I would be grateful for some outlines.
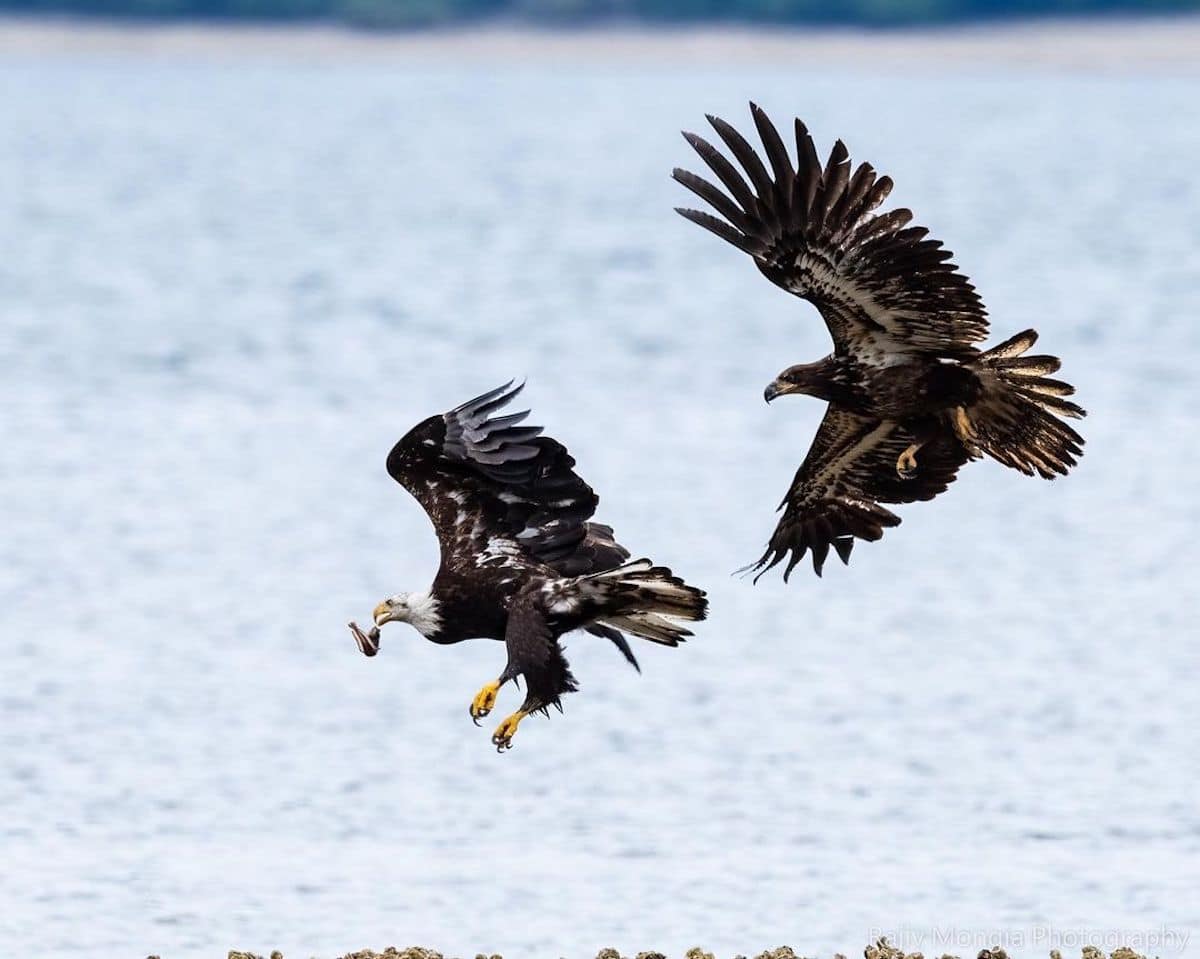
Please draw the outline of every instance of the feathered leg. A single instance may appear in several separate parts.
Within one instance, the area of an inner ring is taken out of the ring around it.
[[[539,606],[540,586],[534,585],[518,596],[510,605],[505,637],[508,659],[505,669],[494,685],[496,690],[506,682],[524,676],[528,694],[520,709],[503,720],[492,737],[493,744],[501,752],[511,748],[513,737],[521,721],[532,712],[546,711],[550,705],[561,709],[560,698],[562,694],[575,691],[577,686],[555,634]],[[489,684],[481,690],[472,706],[472,717],[477,715],[477,705],[490,711],[495,701],[493,684]]]

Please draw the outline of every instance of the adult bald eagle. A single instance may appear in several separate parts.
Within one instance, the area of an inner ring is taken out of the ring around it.
[[[783,515],[762,557],[748,568],[761,574],[788,558],[784,580],[809,549],[819,576],[831,546],[846,564],[856,537],[874,542],[901,520],[882,505],[931,499],[946,489],[962,464],[985,453],[1008,467],[1049,479],[1066,474],[1082,451],[1083,439],[1057,416],[1082,417],[1085,411],[1065,398],[1075,391],[1067,383],[1047,377],[1062,365],[1054,356],[1025,356],[1038,337],[1029,329],[988,350],[975,347],[989,333],[985,310],[972,285],[950,260],[953,255],[921,227],[909,227],[910,210],[873,213],[890,193],[893,182],[864,162],[852,171],[846,147],[839,139],[823,167],[804,123],[795,120],[797,159],[795,167],[778,131],[760,108],[750,107],[770,169],[737,130],[716,116],[707,119],[744,170],[744,174],[701,136],[683,135],[726,189],[679,168],[672,175],[721,215],[680,208],[677,212],[749,254],[767,279],[816,306],[833,336],[834,352],[817,362],[789,367],[765,389],[766,401],[791,392],[807,394],[828,401],[825,418],[781,506]]]
[[[362,652],[373,657],[379,649],[379,628],[390,622],[407,622],[435,644],[451,644],[476,637],[505,641],[508,663],[497,679],[484,685],[471,704],[470,713],[476,723],[493,709],[500,686],[523,675],[528,691],[523,705],[499,725],[491,739],[500,751],[510,748],[520,720],[531,713],[561,707],[561,695],[578,689],[558,640],[564,633],[581,628],[612,641],[636,669],[637,662],[623,632],[671,647],[693,634],[676,621],[705,619],[706,595],[645,558],[629,562],[630,553],[615,541],[611,527],[591,522],[599,497],[574,471],[575,461],[560,443],[543,435],[541,427],[522,425],[529,411],[495,415],[524,388],[510,383],[418,424],[393,447],[386,461],[387,472],[416,498],[432,521],[441,547],[441,565],[429,590],[394,595],[380,603],[373,612],[375,627],[367,634],[350,624]]]

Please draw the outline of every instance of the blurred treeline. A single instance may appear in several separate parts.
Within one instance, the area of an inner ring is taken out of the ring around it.
[[[0,0],[0,10],[19,13],[72,13],[109,16],[279,20],[283,19],[328,20],[366,27],[404,28],[476,21],[503,21],[568,25],[638,21],[652,23],[741,22],[884,26],[896,26],[1018,17],[1155,13],[1200,9],[1200,0]]]

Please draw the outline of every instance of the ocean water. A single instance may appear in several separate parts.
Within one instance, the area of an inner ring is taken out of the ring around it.
[[[1022,71],[881,73],[749,67],[190,63],[99,56],[85,61],[31,55],[0,64],[0,429],[0,954],[213,957],[233,947],[325,958],[356,947],[420,943],[461,954],[584,958],[602,946],[676,952],[700,942],[726,956],[787,942],[809,953],[857,950],[877,929],[928,953],[971,952],[998,937],[1028,954],[1102,934],[1172,956],[1200,940],[1200,663],[1197,622],[1200,309],[1200,80]],[[942,499],[899,509],[905,522],[842,566],[753,585],[729,573],[757,556],[822,410],[802,397],[764,406],[761,388],[783,367],[829,350],[816,311],[763,281],[746,258],[676,216],[672,165],[697,163],[677,132],[714,111],[747,126],[749,97],[783,121],[801,113],[825,152],[836,136],[898,182],[893,197],[947,241],[988,302],[997,338],[1033,324],[1088,408],[1086,458],[1065,482],[1032,481],[990,462],[970,465]],[[582,687],[561,716],[524,723],[511,753],[499,757],[466,714],[470,697],[504,662],[499,643],[436,648],[402,625],[386,629],[378,658],[362,658],[344,625],[390,593],[428,585],[438,554],[424,514],[382,470],[387,449],[412,423],[512,377],[526,377],[535,419],[569,446],[623,542],[709,589],[713,614],[685,648],[640,648],[640,678],[605,643],[582,635],[567,642]]]

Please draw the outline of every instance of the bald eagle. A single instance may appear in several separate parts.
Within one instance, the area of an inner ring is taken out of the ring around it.
[[[612,527],[590,521],[599,497],[574,471],[575,462],[566,449],[535,426],[523,425],[529,411],[497,415],[524,388],[510,383],[418,424],[393,447],[386,461],[387,472],[416,498],[433,523],[441,549],[441,565],[429,590],[397,594],[381,602],[373,612],[375,626],[367,633],[349,624],[362,652],[371,657],[379,651],[379,628],[389,622],[407,622],[435,644],[452,644],[475,637],[505,641],[508,662],[497,679],[484,685],[469,706],[475,724],[492,710],[502,685],[523,675],[528,690],[523,705],[497,727],[491,740],[500,752],[510,748],[519,723],[528,714],[561,707],[561,696],[578,688],[558,639],[576,628],[610,640],[636,669],[638,665],[624,632],[673,648],[693,633],[678,623],[705,619],[706,595],[648,559],[629,561],[630,553],[615,541]]]
[[[748,254],[768,280],[817,306],[833,338],[834,352],[819,361],[786,368],[765,390],[766,401],[797,392],[827,401],[823,422],[781,505],[784,512],[762,557],[748,568],[760,576],[787,558],[784,581],[809,549],[818,577],[831,548],[847,564],[855,538],[874,541],[901,520],[883,505],[932,499],[947,488],[961,465],[984,454],[1027,475],[1064,476],[1082,453],[1083,438],[1058,417],[1083,417],[1084,409],[1063,398],[1075,392],[1069,384],[1048,377],[1062,365],[1055,356],[1027,355],[1038,335],[1026,330],[987,351],[976,347],[988,334],[987,314],[973,286],[951,261],[952,255],[922,227],[910,227],[909,209],[874,213],[891,191],[893,182],[864,162],[852,170],[846,146],[838,139],[823,167],[804,123],[795,120],[796,165],[775,126],[754,103],[750,109],[768,164],[732,126],[715,116],[707,119],[742,168],[740,172],[719,150],[692,132],[683,135],[726,189],[690,172],[675,168],[673,177],[721,215],[677,207],[680,214]]]

